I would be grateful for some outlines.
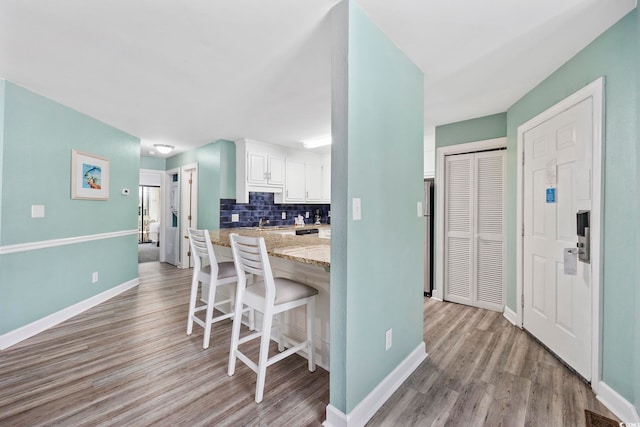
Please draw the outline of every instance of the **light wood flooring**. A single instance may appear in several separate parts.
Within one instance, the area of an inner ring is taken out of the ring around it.
[[[329,373],[318,367],[314,373],[308,372],[306,359],[294,355],[270,367],[267,372],[264,400],[259,406],[254,400],[256,375],[247,367],[238,362],[233,378],[226,375],[231,333],[231,320],[213,324],[210,348],[202,349],[203,329],[195,324],[192,336],[186,336],[187,312],[192,270],[180,270],[166,264],[146,263],[139,265],[140,285],[51,329],[0,353],[0,426],[38,426],[42,425],[89,426],[102,425],[117,426],[176,425],[197,426],[248,426],[321,425],[329,399]],[[256,360],[259,340],[255,340],[255,352],[248,354]]]
[[[383,406],[369,422],[369,426],[520,426],[562,427],[585,426],[585,409],[618,420],[595,397],[590,387],[525,332],[511,325],[500,313],[452,303],[445,303],[425,299],[424,324],[424,338],[429,356]]]
[[[270,367],[267,373],[264,401],[259,405],[254,402],[255,374],[240,362],[233,377],[226,374],[231,321],[214,324],[210,349],[202,350],[202,329],[195,325],[193,335],[186,336],[186,318],[191,272],[160,263],[139,264],[141,285],[0,353],[0,426],[81,425],[139,426],[152,425],[225,426],[320,426],[329,398],[329,373],[318,367],[315,373],[307,372],[305,360],[295,355]],[[614,418],[595,398],[589,387],[522,331],[510,325],[499,313],[425,299],[425,340],[429,357],[410,377],[370,421],[369,426],[427,426],[432,425],[477,426],[584,426],[584,408]]]

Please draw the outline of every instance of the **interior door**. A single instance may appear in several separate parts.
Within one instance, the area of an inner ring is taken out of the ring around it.
[[[523,326],[586,379],[591,380],[591,291],[592,281],[590,264],[578,261],[575,274],[565,274],[564,249],[577,247],[576,214],[579,210],[591,210],[592,130],[592,100],[589,98],[525,133],[524,138],[524,167],[523,294]]]
[[[505,283],[505,150],[492,150],[483,152],[446,156],[445,163],[445,252],[444,298],[450,301],[498,311],[502,311],[504,307]]]
[[[449,301],[470,305],[474,305],[472,293],[473,263],[473,180],[473,154],[446,156],[445,163],[445,251],[444,298]]]

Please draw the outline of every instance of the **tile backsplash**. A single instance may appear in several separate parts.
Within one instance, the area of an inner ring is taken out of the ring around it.
[[[309,219],[305,218],[305,224],[312,224],[315,211],[319,209],[321,217],[321,222],[327,225],[330,211],[330,204],[274,204],[274,193],[253,192],[249,192],[249,203],[236,203],[236,199],[220,199],[220,228],[245,227],[253,227],[258,225],[260,218],[268,218],[270,226],[287,225],[294,225],[294,217],[301,214],[304,218],[307,212],[309,212]],[[232,214],[239,214],[239,222],[232,222]],[[282,212],[286,212],[287,216],[285,220],[282,219]]]

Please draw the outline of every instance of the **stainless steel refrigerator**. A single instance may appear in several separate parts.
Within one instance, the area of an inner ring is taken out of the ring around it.
[[[434,195],[434,179],[430,178],[424,180],[424,217],[425,225],[424,229],[425,234],[424,245],[424,295],[430,297],[433,287],[433,255],[434,223],[433,219]]]

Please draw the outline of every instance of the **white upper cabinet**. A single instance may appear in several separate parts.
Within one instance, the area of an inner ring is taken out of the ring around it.
[[[284,183],[284,160],[282,156],[272,155],[258,151],[247,151],[247,182],[257,184],[282,186]]]
[[[274,199],[275,203],[330,203],[330,156],[321,156],[315,153],[244,139],[236,141],[236,203],[248,203],[248,192],[270,192],[275,194]]]
[[[322,202],[322,186],[323,182],[322,175],[322,164],[307,163],[305,166],[305,175],[306,197],[306,201],[311,202]]]
[[[286,203],[295,202],[305,202],[305,192],[306,188],[305,181],[305,164],[299,161],[288,159],[286,161],[285,201]]]
[[[266,184],[268,174],[267,169],[267,156],[259,153],[252,152],[248,152],[247,155],[248,160],[247,175],[247,182],[261,184]]]
[[[236,199],[237,203],[248,203],[248,198],[249,192],[271,192],[276,194],[276,198],[280,198],[281,202],[284,185],[284,161],[285,155],[284,151],[281,147],[250,140],[246,139],[236,140]]]
[[[268,183],[272,185],[283,185],[285,180],[285,174],[284,163],[285,161],[283,156],[274,156],[270,155],[268,159]]]

